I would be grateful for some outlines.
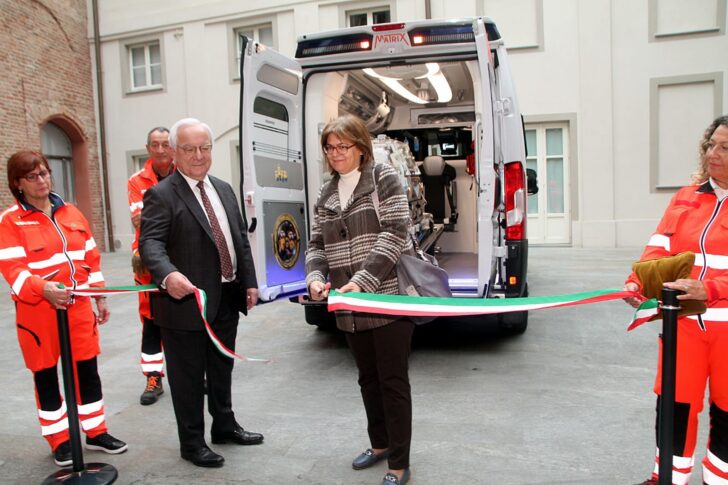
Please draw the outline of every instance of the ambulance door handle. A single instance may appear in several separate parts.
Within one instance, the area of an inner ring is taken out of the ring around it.
[[[257,226],[257,219],[256,217],[252,217],[251,219],[251,223],[248,229],[249,234],[250,233],[253,233],[255,230]]]

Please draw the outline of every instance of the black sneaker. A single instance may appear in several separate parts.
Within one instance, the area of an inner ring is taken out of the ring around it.
[[[55,464],[61,467],[66,467],[72,465],[72,456],[70,444],[70,441],[66,441],[57,446],[53,453]]]
[[[108,433],[103,433],[92,438],[86,436],[86,443],[85,447],[90,450],[94,450],[103,451],[110,454],[118,454],[127,451],[128,445],[124,442],[115,438]]]
[[[160,395],[164,392],[162,385],[162,377],[160,373],[156,372],[152,372],[147,375],[147,384],[145,389],[140,398],[140,405],[150,405],[158,401]]]

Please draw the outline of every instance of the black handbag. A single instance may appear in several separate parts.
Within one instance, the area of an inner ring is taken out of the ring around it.
[[[398,280],[399,294],[409,296],[446,297],[452,297],[447,272],[439,266],[435,258],[420,250],[417,242],[413,235],[407,230],[415,250],[415,255],[401,254],[396,264],[395,268]],[[416,324],[423,324],[434,320],[436,316],[408,316]],[[379,198],[375,179],[375,189],[371,195],[376,214],[379,220]]]

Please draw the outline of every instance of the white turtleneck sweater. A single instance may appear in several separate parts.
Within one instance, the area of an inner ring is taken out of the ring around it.
[[[360,179],[361,172],[357,169],[355,169],[350,172],[345,174],[340,174],[340,179],[338,184],[338,188],[341,207],[343,211],[349,204],[352,194]]]

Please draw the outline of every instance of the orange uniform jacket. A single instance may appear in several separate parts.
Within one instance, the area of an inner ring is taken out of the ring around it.
[[[143,201],[144,193],[159,182],[158,178],[152,167],[152,160],[148,159],[143,168],[130,177],[128,181],[128,197],[129,207],[132,218],[139,218],[143,207]],[[140,316],[148,319],[152,319],[148,293],[139,293],[139,310]],[[151,275],[146,271],[142,274],[135,274],[135,283],[139,285],[151,284]],[[138,247],[140,231],[139,224],[135,229],[135,237],[132,243],[131,248],[134,255],[138,256]],[[174,165],[171,172],[174,170]]]
[[[35,371],[55,366],[59,355],[56,311],[43,296],[43,287],[47,281],[59,282],[70,288],[102,287],[104,282],[100,267],[100,255],[87,221],[76,207],[66,203],[56,194],[52,193],[53,219],[42,213],[18,202],[0,214],[0,270],[11,287],[12,297],[17,303],[16,312],[17,333],[26,364],[30,370]],[[77,361],[86,360],[99,354],[98,337],[94,314],[88,297],[76,297],[76,303],[68,307],[71,329],[73,358]]]
[[[708,181],[701,185],[684,187],[675,194],[643,253],[641,260],[649,260],[691,251],[696,253],[695,264],[689,278],[703,281],[706,290],[708,311],[700,316],[685,317],[697,322],[704,329],[703,321],[728,322],[728,200],[719,203]],[[641,284],[633,273],[626,281]]]

